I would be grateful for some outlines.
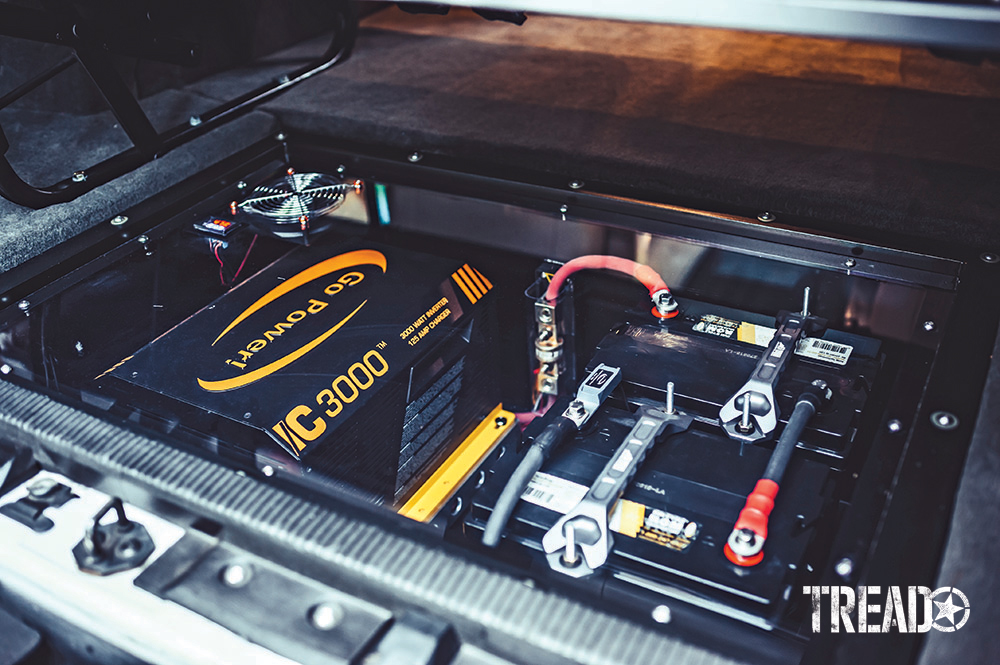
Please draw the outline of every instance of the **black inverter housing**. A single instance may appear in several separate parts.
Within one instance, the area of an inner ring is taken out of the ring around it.
[[[264,431],[302,475],[344,487],[376,503],[400,506],[500,401],[492,350],[496,324],[491,281],[469,264],[366,241],[356,240],[297,248],[150,343],[110,371],[112,376],[218,415],[252,430],[246,438],[259,441]],[[222,445],[245,447],[243,442],[222,441]]]

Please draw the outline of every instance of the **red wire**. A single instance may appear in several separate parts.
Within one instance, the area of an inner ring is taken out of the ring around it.
[[[223,271],[224,265],[223,261],[219,254],[219,249],[222,243],[218,241],[213,241],[213,252],[220,266],[219,271],[220,282],[221,282],[223,286],[227,285],[225,280]]]
[[[247,261],[250,254],[259,235],[255,235],[239,267],[233,277],[233,282],[235,282]]]
[[[612,256],[596,255],[587,255],[573,259],[562,266],[554,275],[545,293],[545,299],[551,302],[556,300],[563,283],[571,274],[584,269],[605,269],[618,271],[631,276],[638,280],[648,289],[650,296],[661,290],[669,290],[663,278],[653,269],[648,266],[626,259]]]

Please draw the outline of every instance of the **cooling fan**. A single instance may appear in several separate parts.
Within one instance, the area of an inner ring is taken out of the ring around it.
[[[351,191],[360,192],[361,181],[345,182],[340,177],[318,173],[298,173],[289,168],[285,175],[256,187],[247,199],[240,203],[232,203],[234,214],[239,213],[241,217],[259,231],[280,238],[308,245],[310,236],[323,231],[329,226],[331,220],[326,216],[341,205]]]

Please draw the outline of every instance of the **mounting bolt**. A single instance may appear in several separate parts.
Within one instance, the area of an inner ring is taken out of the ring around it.
[[[309,612],[309,619],[310,623],[316,630],[325,631],[331,630],[335,627],[343,620],[344,612],[340,606],[331,602],[326,602],[313,606]]]
[[[1000,254],[992,252],[983,252],[980,256],[981,260],[986,263],[993,264],[1000,262]]]
[[[842,578],[847,579],[852,574],[854,567],[854,561],[849,557],[842,557],[835,565],[834,571],[835,569],[836,574]]]
[[[901,420],[896,419],[892,419],[887,422],[887,427],[890,433],[894,433],[893,434],[901,432],[903,428]]]
[[[194,127],[198,126],[202,123],[202,119],[197,115],[193,115],[189,117],[188,123],[190,127]]]
[[[857,264],[856,260],[852,258],[849,258],[844,261],[845,268],[846,267],[849,269],[854,268]]]
[[[933,332],[936,328],[936,323],[932,320],[928,320],[923,323],[923,329],[928,332]]]
[[[765,211],[760,213],[757,217],[758,220],[764,223],[770,223],[776,221],[776,216],[772,213],[768,211]]]
[[[584,187],[584,182],[580,180],[572,180],[568,183],[570,188],[576,190],[580,189]]]
[[[931,421],[934,426],[943,431],[950,431],[956,429],[959,424],[958,418],[952,413],[944,411],[937,411],[931,414]]]
[[[87,180],[87,175],[85,171],[75,171],[72,176],[72,181],[78,183],[83,182]]]
[[[408,157],[408,160],[412,163],[417,163],[423,159],[423,154],[417,151],[413,151]]]
[[[110,222],[113,226],[122,226],[128,221],[128,217],[125,215],[117,215],[111,219]]]
[[[672,614],[670,608],[665,605],[657,605],[652,611],[651,615],[654,621],[661,624],[668,624],[672,619]]]
[[[18,308],[23,312],[27,313],[27,312],[31,305],[30,301],[25,299],[18,302]]]

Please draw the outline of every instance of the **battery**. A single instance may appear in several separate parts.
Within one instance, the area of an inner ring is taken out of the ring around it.
[[[492,282],[471,264],[357,239],[343,243],[298,247],[150,343],[110,371],[111,376],[239,424],[248,433],[220,443],[237,449],[262,431],[300,465],[299,471],[345,484],[373,502],[400,506],[499,402],[492,349],[496,335]]]

